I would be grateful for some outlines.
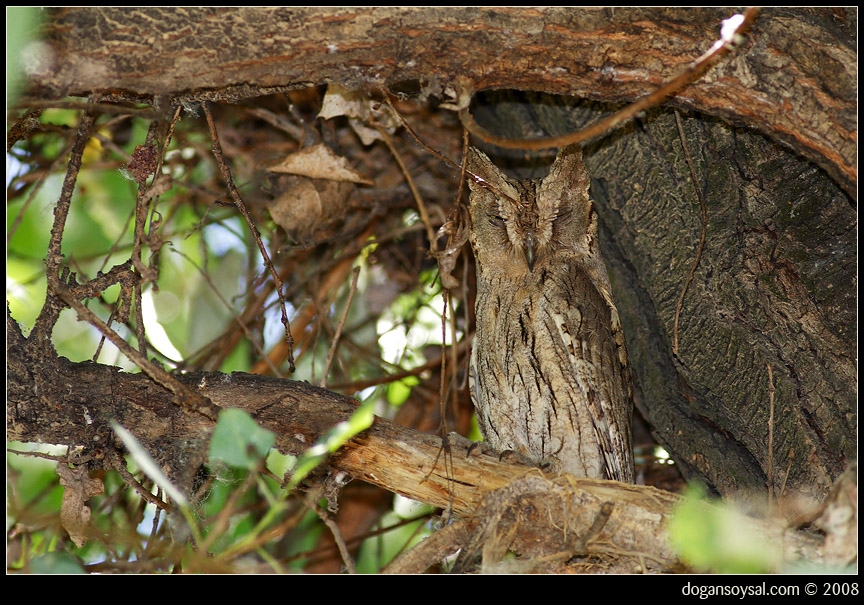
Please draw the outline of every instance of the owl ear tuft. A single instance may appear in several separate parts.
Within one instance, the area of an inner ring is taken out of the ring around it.
[[[552,199],[571,205],[575,208],[583,208],[587,211],[591,206],[588,194],[590,180],[582,158],[582,150],[577,144],[560,149],[548,175],[543,179],[538,191],[538,196],[548,200]]]
[[[558,183],[577,193],[587,192],[589,181],[583,160],[582,149],[577,145],[571,145],[561,149],[558,154],[547,177],[546,176],[543,182]]]
[[[467,172],[471,173],[467,175],[469,186],[472,191],[478,191],[484,187],[474,179],[474,174],[490,184],[493,188],[510,195],[513,190],[512,186],[504,173],[496,166],[492,162],[485,153],[473,147],[469,147],[465,160]]]

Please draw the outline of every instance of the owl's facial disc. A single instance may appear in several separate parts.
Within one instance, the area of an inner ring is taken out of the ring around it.
[[[509,238],[514,248],[520,251],[531,273],[540,260],[550,252],[550,246],[553,242],[553,226],[555,219],[556,209],[538,205],[534,199],[525,199],[514,209],[511,205],[512,219],[507,224]]]
[[[543,224],[533,200],[523,198],[520,202],[509,203],[500,203],[498,210],[504,220],[502,225],[506,230],[511,249],[524,259],[529,271],[532,272],[539,259],[543,256],[548,238]]]

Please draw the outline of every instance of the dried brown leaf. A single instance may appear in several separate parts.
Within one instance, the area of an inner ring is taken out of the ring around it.
[[[60,484],[65,488],[62,500],[60,517],[62,525],[74,543],[81,548],[86,542],[86,531],[90,524],[91,510],[86,504],[87,500],[92,497],[103,493],[104,487],[101,481],[90,477],[86,466],[79,466],[72,468],[61,463],[58,467],[58,474],[60,478]]]
[[[334,154],[325,144],[317,144],[289,155],[279,164],[269,168],[270,172],[290,174],[316,179],[350,182],[372,186],[373,182],[363,177],[350,166],[345,158]]]

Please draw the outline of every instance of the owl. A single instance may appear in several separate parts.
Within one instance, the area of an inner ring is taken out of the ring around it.
[[[513,451],[536,463],[580,477],[608,479],[633,483],[634,473],[631,437],[632,395],[627,354],[619,316],[611,295],[610,281],[598,247],[596,214],[588,194],[589,180],[578,145],[562,149],[544,179],[518,180],[504,175],[481,151],[470,148],[465,162],[469,177],[470,239],[475,258],[477,275],[476,324],[468,379],[480,429],[487,443],[499,452]]]

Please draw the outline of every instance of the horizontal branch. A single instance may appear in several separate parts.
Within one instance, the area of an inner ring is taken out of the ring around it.
[[[371,427],[344,445],[327,463],[334,469],[406,497],[469,517],[489,508],[494,499],[511,495],[523,503],[538,499],[524,514],[541,514],[541,520],[525,524],[525,531],[535,532],[546,514],[560,537],[562,549],[575,536],[589,535],[599,511],[608,511],[596,552],[638,553],[663,570],[676,568],[677,558],[666,539],[665,526],[680,497],[649,487],[547,474],[535,468],[502,462],[459,437],[448,438],[446,447],[438,437],[422,434],[378,418]],[[31,351],[33,345],[7,324],[9,340],[7,438],[14,440],[82,446],[84,455],[98,459],[108,443],[116,442],[108,424],[113,419],[132,433],[174,479],[191,475],[179,467],[185,463],[200,464],[207,452],[207,438],[215,424],[207,417],[185,410],[174,402],[172,394],[142,374],[128,374],[111,367],[43,356],[37,361]],[[194,373],[177,377],[222,408],[243,408],[262,426],[277,434],[277,447],[286,454],[300,455],[334,425],[348,419],[358,407],[354,399],[301,382],[244,374]],[[752,535],[814,562],[820,559],[817,540],[770,522],[752,520]]]
[[[85,95],[94,90],[124,90],[142,97],[229,100],[334,82],[350,89],[408,91],[445,98],[448,94],[494,88],[536,90],[614,102],[631,102],[650,93],[681,73],[718,38],[721,24],[732,12],[724,8],[506,8],[454,7],[122,8],[97,7],[51,10],[44,29],[52,64],[39,67],[29,76],[33,94],[40,96]],[[763,9],[742,47],[669,102],[762,131],[819,164],[854,197],[857,183],[857,9],[775,9]]]

